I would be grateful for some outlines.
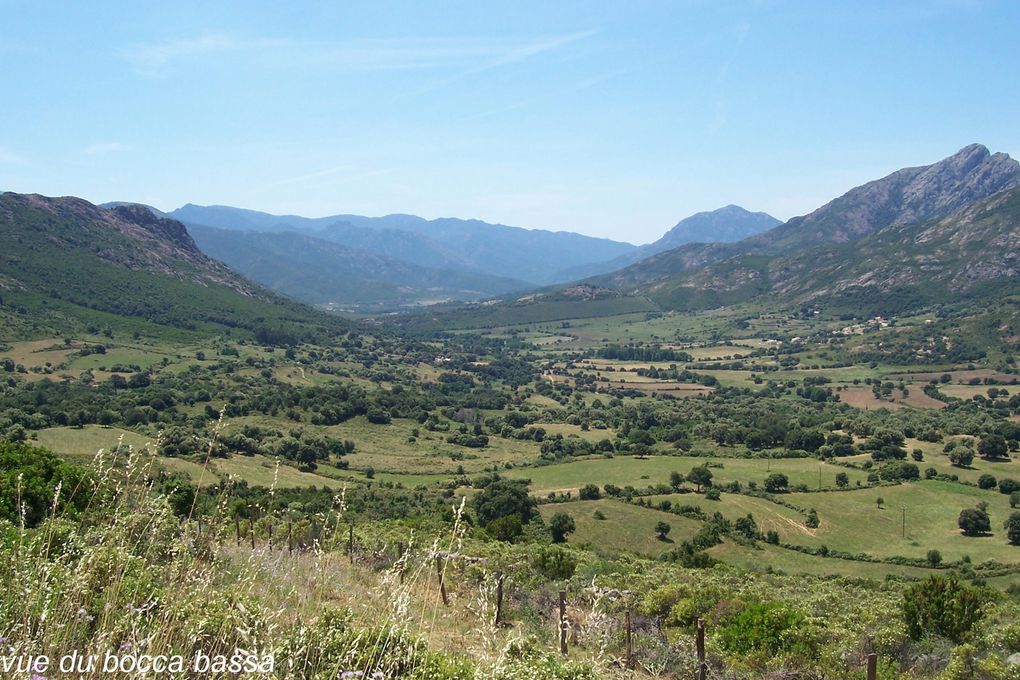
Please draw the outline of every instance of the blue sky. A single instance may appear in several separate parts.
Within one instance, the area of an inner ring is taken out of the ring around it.
[[[733,203],[786,218],[807,212],[855,185],[904,166],[930,163],[973,141],[1016,156],[1020,150],[1020,48],[1020,2],[987,0],[612,2],[171,2],[0,2],[0,189],[148,203],[167,210],[192,201],[314,216],[342,213],[472,217],[525,227],[563,229],[639,243],[654,240],[683,216]]]

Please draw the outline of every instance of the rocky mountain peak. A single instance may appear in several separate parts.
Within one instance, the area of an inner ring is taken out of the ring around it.
[[[144,229],[157,238],[168,241],[174,245],[190,253],[200,253],[199,249],[184,225],[177,220],[158,217],[146,206],[138,204],[125,204],[112,207],[111,212],[117,217]]]

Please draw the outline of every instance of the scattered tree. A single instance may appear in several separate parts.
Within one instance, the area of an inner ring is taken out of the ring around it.
[[[991,528],[989,515],[985,509],[979,507],[977,508],[970,508],[962,510],[958,518],[958,525],[965,536],[978,536],[990,532]]]
[[[777,472],[773,472],[769,474],[764,483],[765,490],[769,493],[781,493],[788,490],[789,482],[788,478],[785,474]]]
[[[1020,512],[1012,512],[1004,525],[1007,534],[1007,538],[1010,544],[1020,546]]]
[[[565,543],[567,535],[574,532],[576,528],[575,523],[572,517],[566,513],[562,512],[558,512],[550,518],[549,526],[552,537],[553,543]]]
[[[687,475],[687,481],[696,485],[699,493],[702,491],[702,487],[706,487],[711,486],[712,482],[713,474],[706,466],[699,466],[691,469],[691,470]]]

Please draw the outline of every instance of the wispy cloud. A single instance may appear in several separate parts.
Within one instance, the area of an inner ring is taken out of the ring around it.
[[[537,55],[556,50],[593,35],[595,30],[553,35],[513,37],[428,37],[393,39],[367,39],[331,42],[294,40],[285,38],[246,37],[228,33],[209,33],[197,36],[130,45],[116,52],[141,76],[165,76],[180,66],[213,58],[243,58],[256,67],[291,68],[297,66],[312,66],[341,70],[397,70],[451,68],[476,72],[523,61]]]
[[[82,152],[88,155],[97,155],[121,151],[127,150],[129,147],[123,143],[117,142],[96,142],[85,147]]]

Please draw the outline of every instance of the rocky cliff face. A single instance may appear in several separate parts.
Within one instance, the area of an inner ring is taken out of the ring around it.
[[[1003,153],[992,154],[983,145],[973,144],[932,165],[903,169],[853,189],[811,213],[755,236],[733,244],[690,244],[661,253],[591,282],[623,290],[659,291],[692,285],[701,290],[716,289],[729,292],[745,288],[748,280],[755,280],[755,291],[767,286],[763,280],[776,273],[775,265],[764,268],[761,260],[805,252],[828,245],[851,243],[889,227],[925,223],[948,216],[1000,193],[1020,186],[1020,163]],[[813,267],[810,261],[792,257],[782,260],[786,268],[802,270]]]
[[[148,271],[198,283],[223,285],[245,295],[257,294],[257,287],[222,264],[201,252],[183,224],[175,220],[156,217],[145,206],[123,205],[107,210],[75,197],[50,198],[34,194],[2,193],[0,197],[0,230],[25,245],[37,243],[36,249],[44,246],[71,257],[76,251],[87,253],[132,270]]]
[[[780,251],[832,242],[848,242],[888,226],[923,222],[942,217],[1008,188],[1020,186],[1020,163],[1003,153],[991,154],[987,148],[979,144],[971,144],[953,155],[929,166],[906,168],[856,188],[805,216],[796,218],[754,240],[754,245],[772,251]]]

